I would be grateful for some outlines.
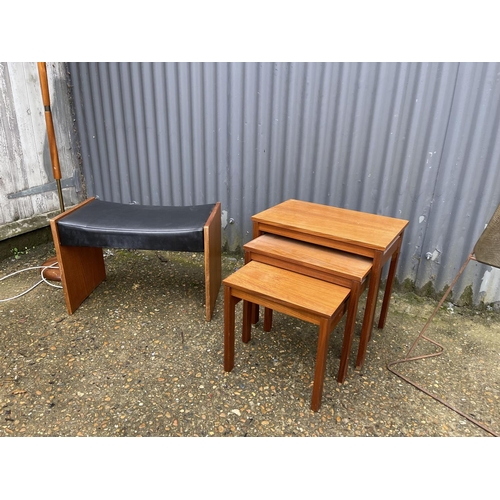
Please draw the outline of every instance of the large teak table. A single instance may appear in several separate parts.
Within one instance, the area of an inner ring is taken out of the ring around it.
[[[381,276],[384,265],[391,259],[378,325],[379,329],[384,327],[404,231],[408,224],[406,220],[357,211],[292,199],[290,199],[252,216],[254,239],[264,233],[271,233],[372,258],[372,266],[356,363],[356,368],[361,368],[365,361],[367,345],[372,331]]]

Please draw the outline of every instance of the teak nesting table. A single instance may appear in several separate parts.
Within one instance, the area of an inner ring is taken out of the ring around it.
[[[328,343],[330,334],[343,316],[346,310],[350,292],[347,288],[278,267],[252,261],[245,265],[223,281],[224,287],[224,371],[230,371],[234,368],[235,318],[235,304],[243,299],[243,326],[242,339],[246,344],[251,338],[251,304],[263,305],[268,310],[276,310],[319,326],[319,334],[311,406],[312,411],[318,411],[321,405],[321,401],[328,349]],[[350,331],[345,327],[341,358],[349,357]],[[270,326],[265,322],[264,330],[269,330]]]
[[[264,331],[271,331],[273,309],[319,325],[319,333],[311,409],[317,412],[320,406],[327,356],[329,335],[345,313],[346,319],[337,381],[342,383],[346,377],[349,354],[352,342],[359,296],[368,285],[368,290],[356,364],[359,369],[364,363],[367,345],[371,335],[382,271],[385,264],[391,260],[378,326],[384,327],[404,231],[409,221],[292,199],[270,208],[253,216],[253,240],[245,245],[245,265],[223,281],[224,287],[224,370],[231,371],[234,365],[234,348],[235,304],[243,299],[243,325],[242,340],[246,343],[251,339],[251,324],[257,322],[259,305],[264,307]]]
[[[366,257],[372,260],[365,311],[356,363],[358,369],[364,364],[367,346],[372,331],[382,271],[385,264],[391,260],[378,325],[379,329],[384,327],[390,300],[391,293],[402,242],[404,231],[408,224],[406,220],[298,200],[290,199],[252,216],[254,239],[265,233],[270,233]]]

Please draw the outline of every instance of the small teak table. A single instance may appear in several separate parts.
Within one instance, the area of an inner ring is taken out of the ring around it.
[[[230,372],[234,366],[235,336],[235,305],[243,299],[243,320],[242,339],[246,344],[251,338],[251,304],[259,304],[270,310],[276,310],[319,326],[319,333],[311,407],[312,411],[318,411],[321,405],[325,371],[327,360],[329,336],[345,313],[350,296],[350,289],[332,283],[252,260],[223,281],[224,287],[224,370]],[[352,330],[345,324],[339,372],[346,366],[352,340]],[[269,332],[271,325],[268,324],[265,330]]]
[[[372,266],[368,288],[365,312],[356,362],[356,367],[361,368],[365,361],[367,345],[372,331],[381,276],[384,265],[391,259],[378,325],[379,329],[384,327],[403,236],[408,221],[401,219],[346,209],[292,199],[290,199],[252,216],[254,238],[266,233],[275,234],[371,258]]]

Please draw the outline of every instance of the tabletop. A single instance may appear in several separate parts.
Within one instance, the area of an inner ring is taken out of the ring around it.
[[[252,216],[252,222],[259,224],[267,224],[276,227],[300,232],[319,237],[344,243],[350,245],[355,245],[376,251],[384,251],[402,232],[408,224],[406,220],[325,205],[294,199],[290,199]]]

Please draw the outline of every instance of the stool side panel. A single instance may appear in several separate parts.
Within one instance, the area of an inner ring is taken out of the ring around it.
[[[72,314],[96,287],[105,279],[106,275],[102,249],[90,247],[73,247],[61,246],[59,239],[57,221],[51,220],[51,227],[57,259],[60,271],[66,305],[69,314]]]
[[[205,279],[206,311],[206,316],[207,322],[211,320],[222,281],[222,240],[221,217],[221,204],[219,201],[215,206],[204,228],[204,257]]]

